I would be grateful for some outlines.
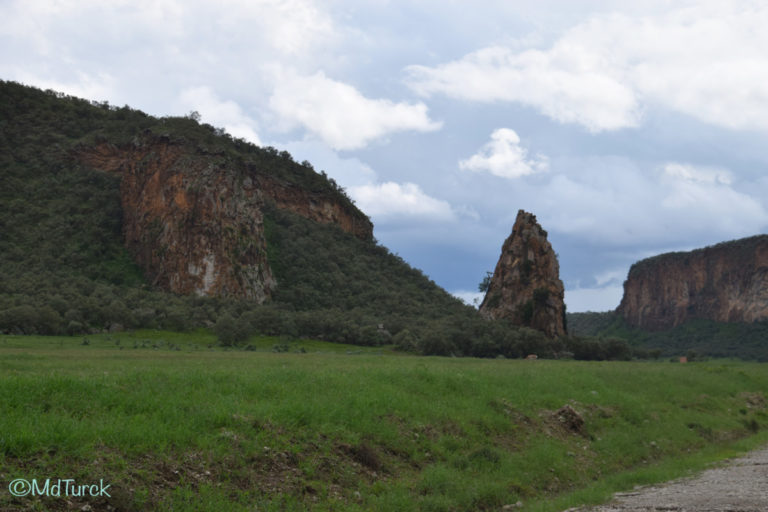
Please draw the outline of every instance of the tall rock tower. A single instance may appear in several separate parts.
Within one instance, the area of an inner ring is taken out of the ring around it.
[[[533,214],[520,210],[518,214],[511,234],[503,244],[501,254],[480,309],[482,315],[490,319],[506,318],[511,319],[514,324],[534,328],[553,338],[566,334],[565,321],[564,288],[559,276],[559,266],[556,255],[547,239],[547,232],[541,228]]]

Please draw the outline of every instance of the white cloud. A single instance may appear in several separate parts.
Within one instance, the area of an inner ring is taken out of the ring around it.
[[[714,232],[721,231],[725,233],[742,231],[746,225],[754,227],[746,234],[753,234],[768,222],[768,213],[758,200],[733,188],[731,175],[728,171],[682,164],[674,163],[665,165],[662,172],[664,191],[664,198],[660,201],[661,211],[678,218],[689,218],[692,212],[696,212],[698,223],[707,222],[710,230]]]
[[[450,220],[454,218],[454,213],[449,203],[429,196],[423,192],[419,186],[413,183],[400,184],[392,182],[386,182],[378,184],[353,187],[349,189],[350,194],[356,202],[358,207],[367,214],[373,217],[391,217],[398,216],[419,217],[424,219],[445,220]]]
[[[580,123],[595,132],[637,125],[640,117],[639,106],[631,88],[603,71],[600,62],[582,48],[561,45],[548,52],[529,50],[519,53],[504,47],[489,47],[470,54],[462,59],[433,68],[422,66],[411,66],[406,70],[410,73],[409,84],[417,92],[424,95],[440,93],[453,97],[475,101],[490,102],[501,101],[518,102],[535,107],[551,118],[564,123]]]
[[[603,287],[591,288],[566,289],[564,300],[566,304],[568,312],[588,312],[586,311],[598,312],[614,310],[619,304],[623,295],[623,286],[612,285]]]
[[[70,95],[95,101],[109,101],[113,96],[113,92],[117,81],[112,75],[103,72],[92,74],[80,71],[72,73],[73,76],[68,77],[64,80],[52,79],[40,79],[29,73],[22,71],[17,74],[16,79],[22,83],[29,84],[42,89],[50,89]]]
[[[330,79],[322,71],[306,77],[291,71],[278,72],[275,89],[269,101],[270,107],[289,126],[299,124],[315,134],[332,147],[341,150],[359,149],[374,140],[395,132],[412,130],[424,132],[438,130],[442,125],[429,119],[426,106],[422,103],[395,103],[386,99],[371,99],[364,96],[356,89],[348,84]]]
[[[475,307],[479,307],[479,305],[482,301],[484,297],[484,293],[475,291],[457,290],[452,292],[450,294],[459,299],[466,304]]]
[[[38,38],[43,35],[71,43],[97,35],[106,44],[122,44],[141,42],[129,36],[140,35],[156,44],[160,42],[187,43],[194,39],[216,46],[247,42],[267,47],[286,56],[311,52],[316,47],[336,38],[337,29],[330,15],[313,0],[223,0],[215,4],[204,0],[112,0],[107,4],[100,0],[9,0],[3,6],[6,16],[0,18],[0,33],[32,38],[42,45],[37,48],[55,48]]]
[[[468,159],[460,161],[459,168],[477,172],[486,171],[497,176],[507,178],[516,178],[538,172],[546,171],[548,167],[548,159],[541,154],[529,159],[527,150],[520,145],[520,138],[514,130],[506,128],[500,128],[491,133],[491,141],[485,144],[478,153]]]
[[[533,211],[545,212],[539,215],[546,229],[573,236],[605,246],[692,244],[702,240],[710,242],[758,233],[768,226],[768,212],[765,205],[753,196],[738,189],[741,185],[749,189],[749,184],[739,183],[729,170],[709,167],[700,167],[685,163],[667,163],[658,168],[642,168],[623,159],[590,159],[571,164],[577,169],[555,174],[546,183],[527,186],[518,193],[527,198]]]
[[[718,168],[703,166],[697,166],[672,162],[664,165],[663,172],[667,177],[676,180],[686,182],[694,182],[712,184],[731,185],[733,181],[732,173],[727,170]]]
[[[357,158],[351,157],[342,157],[335,151],[319,140],[309,140],[308,139],[281,144],[285,149],[290,152],[297,161],[307,160],[319,171],[324,171],[340,185],[346,188],[371,184],[377,182],[377,174],[369,165]]]
[[[256,132],[256,123],[246,115],[238,104],[231,100],[223,101],[208,87],[195,87],[186,89],[180,94],[179,104],[182,109],[197,111],[201,115],[202,121],[217,127],[223,128],[234,137],[244,139],[258,145],[262,144]]]
[[[730,128],[768,130],[768,30],[768,4],[746,0],[735,2],[707,1],[679,3],[665,12],[642,16],[616,14],[595,16],[566,32],[546,50],[532,49],[519,50],[511,47],[489,47],[469,54],[460,59],[433,67],[411,66],[407,68],[411,88],[424,95],[439,93],[466,100],[518,102],[538,109],[551,118],[564,123],[579,123],[594,132],[638,126],[647,107],[661,106],[713,124]]]
[[[271,46],[283,53],[294,56],[311,53],[316,45],[325,43],[336,38],[337,29],[330,15],[318,6],[317,2],[312,0],[228,0],[219,9],[227,11],[230,24],[242,30],[251,31],[248,26],[252,21]],[[243,23],[245,15],[249,23]]]
[[[608,284],[622,283],[627,274],[627,269],[615,269],[613,270],[608,270],[600,272],[594,276],[595,281],[598,287],[602,287]]]
[[[156,115],[179,114],[171,109],[182,90],[198,84],[209,84],[223,97],[264,110],[272,87],[268,70],[270,66],[290,64],[298,69],[317,69],[318,63],[332,64],[342,38],[342,29],[335,24],[325,4],[312,0],[223,0],[217,3],[200,0],[118,0],[107,2],[95,0],[60,0],[54,1],[10,0],[0,3],[0,46],[8,50],[0,61],[0,76],[34,85],[63,84],[59,89],[94,99],[105,99],[117,104],[127,103]],[[115,77],[108,89],[93,81],[103,74]],[[110,95],[95,94],[106,88]]]

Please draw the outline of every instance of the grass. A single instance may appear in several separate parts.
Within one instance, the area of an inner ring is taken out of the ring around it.
[[[137,331],[84,337],[0,337],[0,510],[66,510],[65,499],[32,497],[12,498],[5,487],[15,478],[75,478],[84,484],[102,479],[112,484],[112,498],[70,498],[73,507],[110,505],[119,510],[493,510],[521,501],[524,510],[551,511],[604,500],[613,492],[674,477],[767,441],[768,412],[764,395],[768,382],[764,364],[720,361],[682,365],[673,363],[492,360],[395,356],[389,350],[267,337],[251,337],[249,350],[220,348],[206,330],[192,333]],[[567,404],[583,417],[583,427],[565,422],[555,412]]]

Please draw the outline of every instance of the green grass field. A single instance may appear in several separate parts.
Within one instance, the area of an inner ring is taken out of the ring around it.
[[[521,510],[556,511],[580,504],[600,502],[617,490],[672,478],[768,441],[767,376],[766,365],[726,361],[686,364],[663,363],[490,360],[406,356],[383,349],[264,337],[250,339],[248,350],[217,348],[214,337],[204,331],[188,334],[147,331],[83,337],[0,337],[0,510],[79,510],[86,504],[97,510],[251,511],[258,510],[402,510],[449,511],[500,510],[504,505],[522,502]],[[12,497],[7,484],[16,479],[74,478],[78,483],[109,482],[111,497]],[[585,420],[582,426],[555,412],[568,404]]]

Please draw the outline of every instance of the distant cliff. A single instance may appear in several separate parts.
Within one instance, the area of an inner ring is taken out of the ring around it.
[[[557,337],[565,334],[565,321],[564,288],[559,276],[559,266],[556,255],[547,239],[547,234],[538,223],[534,215],[520,209],[511,234],[503,244],[501,254],[480,309],[481,314],[492,319],[507,318],[517,325],[530,327],[541,331],[549,337]]]
[[[130,144],[118,146],[105,142],[90,146],[81,146],[75,152],[75,159],[88,166],[120,177],[124,243],[151,283],[173,293],[244,298],[264,301],[277,285],[268,264],[262,212],[266,201],[319,223],[332,223],[363,240],[372,239],[372,224],[366,216],[338,194],[312,190],[264,171],[257,164],[234,160],[220,153],[209,152],[192,144],[146,133]]]
[[[690,319],[705,319],[723,322],[751,322],[768,318],[768,235],[759,235],[688,252],[667,253],[643,260],[632,265],[624,285],[624,296],[617,310],[630,325],[651,330],[665,329],[679,325]]]

